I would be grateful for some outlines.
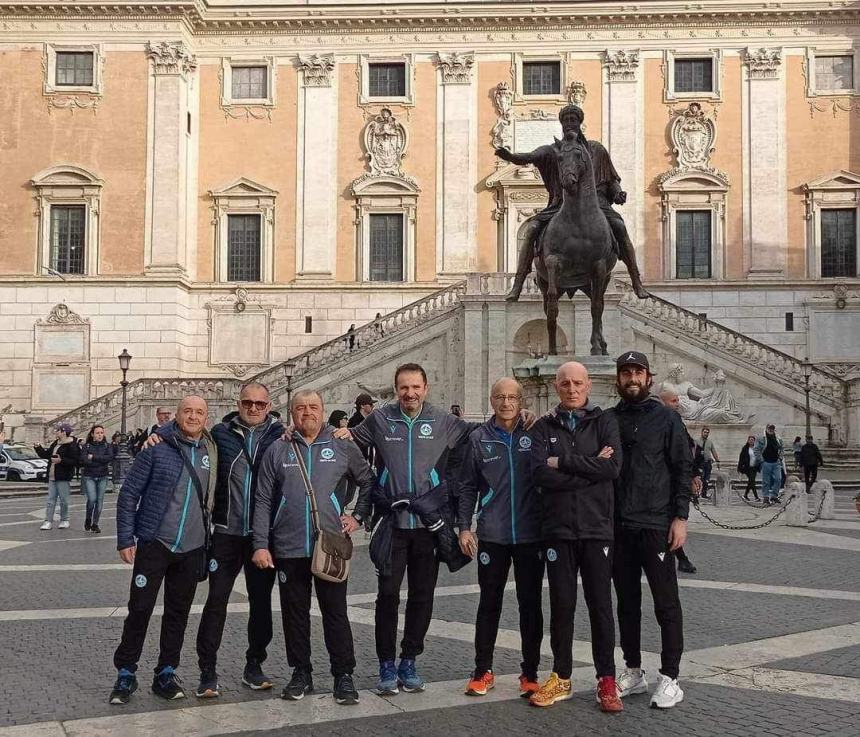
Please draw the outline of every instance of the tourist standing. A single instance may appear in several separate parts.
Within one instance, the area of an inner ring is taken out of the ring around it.
[[[807,494],[811,491],[812,484],[816,483],[818,470],[819,466],[823,466],[824,462],[819,447],[815,443],[813,437],[809,435],[806,440],[800,451],[801,464],[803,471]]]
[[[45,519],[39,529],[47,531],[52,529],[56,505],[58,498],[60,503],[60,515],[59,530],[70,527],[69,514],[70,484],[80,459],[80,449],[72,433],[71,425],[63,422],[54,428],[55,439],[46,450],[41,444],[35,444],[34,449],[39,456],[49,461],[47,480],[48,480],[48,489]]]
[[[741,448],[738,461],[737,469],[738,473],[746,477],[747,480],[744,492],[744,499],[749,500],[749,494],[752,493],[756,501],[760,500],[756,485],[756,478],[758,471],[759,461],[757,460],[755,448],[756,440],[755,436],[751,435],[747,439],[747,443]]]
[[[653,378],[647,356],[637,351],[630,351],[617,358],[617,390],[621,399],[613,410],[618,421],[623,455],[622,469],[616,485],[616,524],[613,568],[621,646],[627,666],[618,679],[622,697],[647,691],[647,680],[641,665],[641,624],[642,574],[644,570],[652,596],[656,618],[661,630],[661,664],[656,687],[651,697],[651,706],[669,709],[684,700],[684,693],[677,681],[683,648],[683,619],[673,552],[686,542],[691,483],[691,458],[686,431],[679,415],[650,395]]]
[[[765,506],[777,503],[780,489],[782,485],[782,474],[784,458],[783,440],[777,436],[774,424],[769,424],[764,435],[757,440],[755,447],[756,462],[761,467],[762,485],[762,495]]]
[[[710,427],[702,427],[700,438],[696,440],[696,445],[701,455],[702,473],[701,482],[702,488],[701,495],[704,499],[709,497],[709,487],[711,474],[714,462],[719,466],[719,457],[714,445],[713,441],[710,437]]]
[[[114,446],[106,441],[104,426],[94,425],[89,432],[81,449],[80,464],[82,468],[81,483],[87,498],[84,530],[99,534],[101,530],[99,523],[111,467],[115,456]]]
[[[793,456],[795,464],[795,471],[799,473],[803,466],[802,461],[801,452],[803,445],[803,443],[800,436],[796,436],[792,444]]]

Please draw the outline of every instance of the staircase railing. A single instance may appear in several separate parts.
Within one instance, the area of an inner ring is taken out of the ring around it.
[[[465,280],[451,285],[404,306],[364,325],[262,371],[250,380],[265,384],[272,390],[281,389],[286,383],[285,367],[289,363],[292,367],[291,383],[296,387],[313,372],[365,355],[376,348],[383,341],[412,329],[449,311],[459,305],[468,287]]]
[[[622,293],[620,307],[625,313],[641,320],[653,322],[659,327],[672,331],[697,344],[726,354],[742,363],[750,364],[757,372],[766,371],[769,377],[794,390],[804,391],[806,378],[804,362],[794,357],[655,295],[651,295],[645,299],[639,299],[627,282],[619,279],[614,282]],[[826,370],[813,365],[809,367],[809,382],[810,394],[832,406],[841,406],[844,395],[844,381]]]
[[[132,417],[143,402],[161,402],[170,403],[177,402],[189,394],[198,394],[208,401],[228,399],[234,397],[236,388],[241,382],[234,379],[219,377],[215,378],[140,378],[129,383],[127,389],[127,414]],[[68,423],[79,433],[93,424],[104,422],[120,413],[122,404],[122,389],[116,389],[45,423],[44,427],[49,428],[61,423]]]

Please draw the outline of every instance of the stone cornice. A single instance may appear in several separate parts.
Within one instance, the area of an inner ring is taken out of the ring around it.
[[[358,6],[317,1],[308,4],[285,0],[262,1],[251,7],[240,3],[199,0],[163,0],[111,3],[79,1],[74,3],[30,2],[23,0],[0,0],[0,19],[17,20],[42,19],[128,21],[183,19],[193,34],[314,33],[323,36],[359,32],[372,35],[405,32],[532,32],[548,39],[557,32],[561,34],[600,29],[678,29],[694,25],[701,28],[732,26],[839,25],[860,25],[860,8],[850,0],[783,0],[766,4],[747,0],[703,0],[694,4],[680,0],[647,0],[626,4],[550,0],[536,5],[507,2],[492,3],[463,0],[453,5],[434,2],[367,2]]]

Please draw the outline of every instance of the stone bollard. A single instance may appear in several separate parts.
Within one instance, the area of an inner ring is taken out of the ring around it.
[[[815,482],[811,487],[810,502],[810,513],[815,514],[818,510],[821,499],[821,494],[825,495],[823,504],[818,519],[830,520],[835,519],[835,492],[831,482],[828,480],[824,479]]]
[[[808,524],[807,496],[803,482],[794,481],[786,484],[786,493],[787,497],[795,496],[789,504],[784,515],[787,525],[792,526],[806,527]]]
[[[726,507],[730,505],[731,485],[728,474],[722,471],[718,471],[712,474],[715,483],[714,502],[714,507]]]

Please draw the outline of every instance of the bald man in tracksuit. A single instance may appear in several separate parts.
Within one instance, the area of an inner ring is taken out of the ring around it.
[[[493,656],[509,569],[513,563],[519,614],[522,654],[519,688],[521,696],[529,696],[540,687],[537,681],[543,626],[541,602],[544,571],[541,538],[541,508],[539,494],[533,483],[531,455],[532,439],[517,417],[511,431],[506,430],[495,416],[470,434],[465,457],[460,472],[458,490],[458,521],[461,543],[466,553],[477,554],[480,597],[476,619],[475,642],[475,672],[466,687],[467,695],[481,696],[494,686]],[[513,404],[515,394],[520,396],[515,406],[518,415],[521,396],[518,384],[512,380],[502,380],[494,388],[493,405],[501,397]],[[468,548],[475,543],[470,529],[477,506],[477,550]]]
[[[332,437],[333,427],[324,424],[310,443],[298,430],[294,432],[291,443],[281,439],[272,444],[263,458],[258,475],[252,533],[254,551],[269,550],[277,570],[288,661],[294,672],[282,695],[284,699],[298,700],[313,690],[310,633],[311,584],[313,580],[322,617],[325,642],[335,683],[333,694],[339,704],[352,704],[359,700],[351,678],[355,663],[352,634],[347,614],[346,583],[336,583],[311,577],[311,559],[314,543],[310,505],[296,453],[296,446],[302,454],[315,494],[321,528],[336,533],[342,532],[342,519],[345,497],[336,495],[339,488],[344,493],[347,486],[340,483],[345,477],[359,488],[353,516],[359,521],[369,511],[369,496],[376,478],[355,443]]]

